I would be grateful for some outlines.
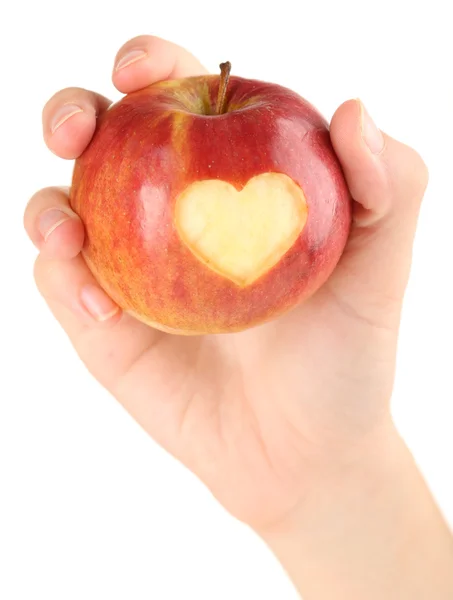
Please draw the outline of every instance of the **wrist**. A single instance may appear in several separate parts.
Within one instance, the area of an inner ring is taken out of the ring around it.
[[[404,600],[431,597],[441,600],[453,597],[453,545],[452,538],[429,493],[410,453],[392,425],[384,434],[363,448],[359,454],[339,465],[339,461],[335,461],[335,466],[314,483],[301,504],[281,522],[258,533],[278,558],[306,600],[323,600],[328,598],[369,599]]]
[[[342,510],[353,502],[378,497],[382,489],[386,490],[392,481],[400,479],[403,473],[407,473],[409,464],[413,464],[412,457],[390,418],[378,431],[362,440],[342,449],[330,450],[326,457],[316,461],[316,466],[312,467],[306,492],[298,505],[280,519],[257,531],[258,535],[267,542],[275,538],[290,536],[295,532],[302,533],[305,526],[312,533],[314,522],[325,524],[327,518],[340,516]]]

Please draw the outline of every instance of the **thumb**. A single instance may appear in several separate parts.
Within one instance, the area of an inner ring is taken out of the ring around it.
[[[351,100],[339,107],[333,117],[331,125],[331,138],[333,146],[342,166],[354,203],[352,228],[348,244],[337,268],[327,285],[339,302],[359,316],[374,323],[387,325],[392,316],[399,320],[401,307],[410,272],[413,244],[421,203],[428,181],[428,170],[422,159],[416,151],[381,132],[376,126],[360,101]]]

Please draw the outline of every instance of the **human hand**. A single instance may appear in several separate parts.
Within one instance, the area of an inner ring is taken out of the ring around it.
[[[35,268],[36,284],[89,370],[121,403],[155,440],[192,470],[232,514],[261,532],[276,525],[302,509],[310,494],[335,474],[348,472],[395,437],[389,407],[392,389],[400,314],[411,263],[411,251],[420,205],[428,180],[426,165],[415,151],[378,131],[369,119],[360,102],[350,100],[338,108],[331,122],[331,138],[354,199],[354,220],[348,246],[334,274],[314,297],[279,320],[243,333],[190,338],[167,335],[149,328],[121,312],[97,285],[80,254],[85,234],[80,219],[70,210],[67,189],[50,187],[35,194],[25,212],[25,228],[40,251]],[[127,43],[118,53],[112,79],[119,92],[128,93],[160,80],[202,74],[206,71],[194,57],[178,46],[154,37],[141,36]],[[81,155],[95,131],[96,116],[105,111],[111,102],[94,92],[73,88],[55,94],[43,111],[44,138],[51,151],[67,160]]]

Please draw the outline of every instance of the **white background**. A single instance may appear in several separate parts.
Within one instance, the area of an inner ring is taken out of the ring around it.
[[[137,2],[28,2],[5,2],[0,9],[1,78],[0,117],[1,190],[0,281],[0,596],[4,600],[120,600],[195,598],[199,600],[295,599],[295,594],[275,560],[252,534],[227,516],[198,481],[160,450],[106,393],[87,374],[33,286],[32,269],[35,251],[22,230],[22,213],[28,199],[39,187],[70,182],[72,163],[61,161],[45,149],[41,135],[41,108],[57,89],[72,85],[96,89],[115,100],[120,97],[109,81],[114,54],[127,39],[142,33],[157,34],[189,47],[213,72],[221,61],[231,60],[235,73],[287,85],[309,99],[329,118],[341,101],[359,96],[382,129],[417,148],[430,167],[431,177],[416,243],[413,271],[405,307],[394,401],[395,416],[449,521],[453,522],[453,371],[452,264],[453,251],[452,136],[453,98],[451,62],[453,47],[446,2],[351,2],[283,0],[265,6],[263,0]]]

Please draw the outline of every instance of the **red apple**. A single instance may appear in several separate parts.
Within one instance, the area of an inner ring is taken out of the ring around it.
[[[221,76],[210,75],[157,83],[123,98],[100,117],[92,142],[75,164],[70,202],[87,228],[83,254],[96,279],[121,308],[147,324],[167,332],[183,334],[202,334],[234,332],[255,326],[285,313],[315,292],[330,277],[344,249],[351,224],[351,199],[338,161],[331,146],[328,125],[316,109],[296,93],[278,85],[229,76],[229,63],[223,64]]]

